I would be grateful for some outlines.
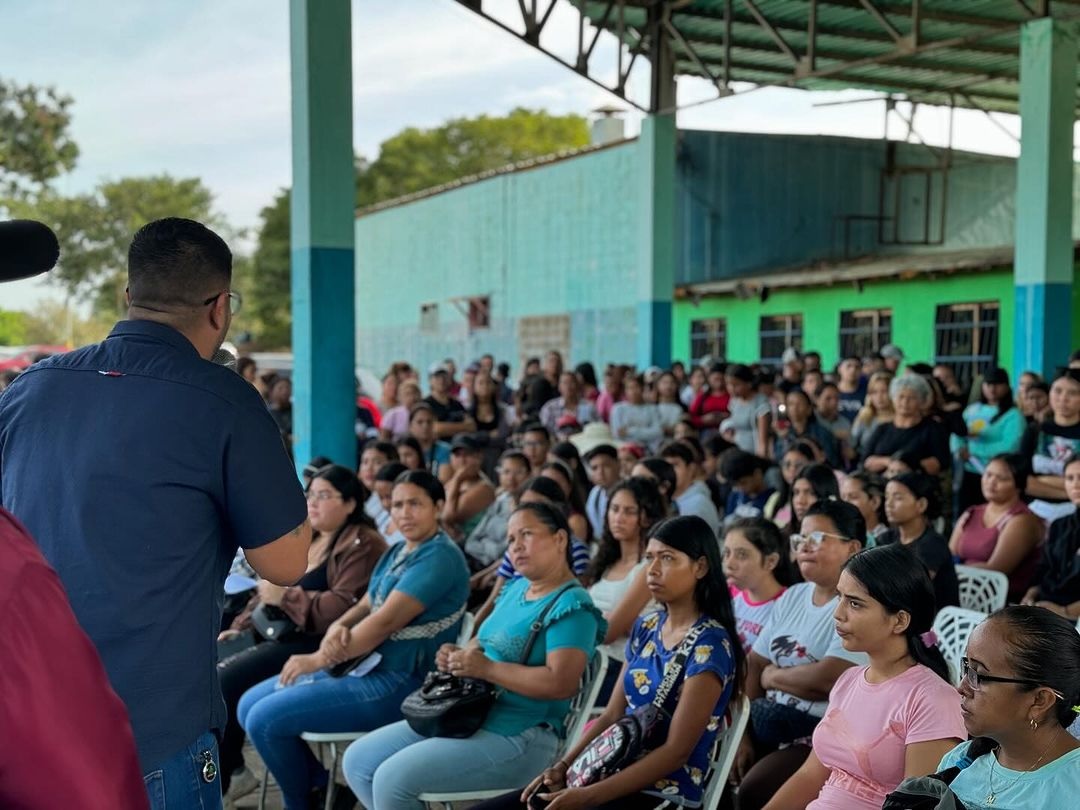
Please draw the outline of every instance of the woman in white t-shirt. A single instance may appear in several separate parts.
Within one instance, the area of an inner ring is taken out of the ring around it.
[[[728,526],[723,540],[722,555],[725,575],[729,585],[740,644],[745,652],[749,652],[773,610],[786,585],[791,582],[788,546],[776,525],[766,518],[737,518]]]
[[[844,564],[864,547],[865,523],[856,507],[832,498],[813,503],[802,520],[800,533],[791,535],[790,543],[804,581],[792,586],[780,597],[748,656],[747,694],[752,700],[750,725],[738,749],[730,781],[740,784],[736,802],[737,810],[760,810],[810,753],[809,738],[828,706],[828,694],[842,673],[853,665],[868,663],[865,654],[846,651],[835,629],[833,617],[838,601],[837,586]]]
[[[813,733],[813,751],[801,767],[772,798],[765,810],[880,810],[887,796],[905,778],[934,774],[941,758],[967,736],[960,708],[960,697],[950,683],[948,667],[931,630],[935,613],[934,588],[924,565],[915,557],[894,544],[859,553],[848,561],[838,583],[840,599],[834,614],[836,627],[846,650],[866,652],[870,665],[846,669],[830,692],[828,711]]]
[[[608,623],[603,649],[616,662],[609,666],[598,704],[605,703],[618,678],[625,655],[625,645],[634,622],[649,602],[650,595],[645,578],[644,548],[650,528],[665,517],[664,502],[655,483],[651,479],[630,477],[616,486],[608,501],[603,533],[594,558],[586,575],[591,598]]]

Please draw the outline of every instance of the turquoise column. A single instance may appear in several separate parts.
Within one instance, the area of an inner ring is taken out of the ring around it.
[[[638,251],[637,332],[636,362],[639,370],[654,364],[663,367],[670,365],[672,349],[672,301],[674,286],[675,191],[677,134],[675,116],[669,115],[651,115],[644,120],[637,146],[640,152],[638,192],[641,217]]]
[[[352,469],[356,465],[355,402],[354,220],[355,190],[352,131],[351,24],[350,0],[290,0],[293,184],[291,198],[292,326],[294,365],[294,451],[298,470],[314,455],[324,455]]]
[[[1018,162],[1015,256],[1015,321],[1013,367],[1016,374],[1029,369],[1049,375],[1057,365],[1064,365],[1071,350],[1071,300],[1073,271],[1072,212],[1073,170],[1073,133],[1077,52],[1076,27],[1045,18],[1025,23],[1020,30],[1020,79],[1021,153]]]

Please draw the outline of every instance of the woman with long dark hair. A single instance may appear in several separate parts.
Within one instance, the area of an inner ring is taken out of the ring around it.
[[[589,585],[589,594],[597,608],[603,613],[608,625],[604,640],[604,649],[613,661],[622,662],[625,656],[625,646],[631,627],[651,598],[645,579],[644,551],[649,530],[667,515],[664,502],[655,483],[649,479],[631,477],[616,485],[608,502],[604,530],[585,578]],[[604,687],[598,700],[605,702],[610,695],[617,677],[618,667],[610,666]]]
[[[940,758],[966,737],[959,699],[949,681],[949,671],[932,631],[935,609],[932,583],[921,561],[897,546],[889,546],[865,551],[848,560],[838,582],[839,601],[833,615],[844,649],[867,654],[870,664],[844,670],[829,693],[829,710],[813,732],[813,750],[800,768],[771,799],[765,810],[879,810],[888,794],[905,778],[935,773]]]
[[[1068,501],[1063,478],[1064,464],[1066,460],[1080,453],[1080,369],[1067,369],[1059,371],[1050,388],[1050,414],[1044,421],[1029,426],[1021,441],[1020,452],[1030,462],[1030,472],[1026,492],[1029,497],[1054,502]]]
[[[835,472],[824,463],[813,463],[802,468],[793,481],[788,502],[790,506],[790,522],[783,529],[788,535],[797,533],[810,507],[816,503],[826,500],[839,500],[840,494]]]
[[[963,464],[963,475],[959,493],[959,506],[961,511],[986,501],[981,487],[983,473],[994,457],[1000,454],[1017,452],[1027,422],[1014,402],[1008,374],[1004,369],[992,368],[984,372],[979,401],[973,403],[963,410],[963,420],[966,426],[966,436],[954,436],[950,439],[955,454]]]
[[[939,607],[959,605],[959,587],[954,563],[946,541],[933,527],[932,522],[940,513],[941,501],[937,480],[921,473],[904,473],[890,480],[886,486],[885,507],[890,529],[879,537],[879,545],[897,543],[911,550],[926,566],[934,583],[935,599]]]
[[[606,709],[561,759],[534,779],[526,788],[479,805],[476,810],[526,807],[532,795],[556,807],[589,807],[607,810],[650,810],[671,802],[695,806],[702,800],[702,778],[709,768],[709,756],[727,707],[741,696],[744,668],[743,652],[736,639],[735,623],[714,532],[704,520],[692,515],[665,520],[653,527],[645,553],[648,588],[662,608],[637,620],[627,646],[627,659]],[[672,715],[664,742],[613,775],[582,788],[566,788],[566,769],[587,746],[620,718],[652,702],[671,660],[687,637],[693,643],[679,677],[664,708]]]

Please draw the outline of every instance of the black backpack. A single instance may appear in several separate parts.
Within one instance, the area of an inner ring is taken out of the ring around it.
[[[949,786],[961,771],[976,759],[992,750],[995,743],[987,738],[978,738],[972,742],[960,763],[941,772],[927,776],[905,778],[894,791],[887,795],[882,810],[966,810],[966,806],[962,803]]]

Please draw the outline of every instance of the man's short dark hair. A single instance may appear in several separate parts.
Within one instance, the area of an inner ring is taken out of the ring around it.
[[[199,305],[206,296],[224,291],[232,282],[232,254],[224,240],[206,226],[192,220],[180,218],[164,218],[145,224],[135,235],[128,251],[128,287],[133,304],[180,304]]]
[[[604,456],[618,461],[618,451],[612,444],[602,443],[592,448],[583,455],[583,459],[587,464],[594,458]]]

